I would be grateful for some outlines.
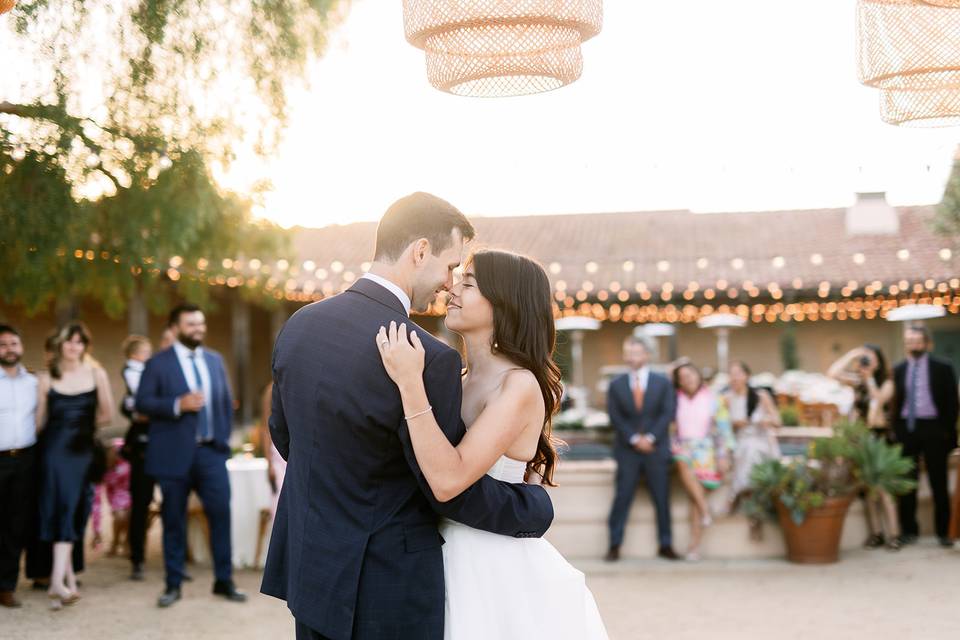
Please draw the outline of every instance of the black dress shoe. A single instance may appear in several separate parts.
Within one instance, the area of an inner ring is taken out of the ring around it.
[[[680,556],[675,552],[671,546],[663,546],[659,548],[657,556],[660,558],[673,561],[680,560]]]
[[[158,599],[157,606],[161,608],[166,608],[171,606],[177,601],[181,599],[181,592],[180,588],[169,587]]]
[[[134,581],[144,581],[144,571],[142,563],[134,563],[132,569],[130,579]]]
[[[604,559],[607,562],[615,562],[620,560],[620,546],[611,546],[608,551]]]
[[[899,537],[900,544],[904,546],[909,545],[916,544],[918,540],[918,536],[914,534],[904,534]]]
[[[939,537],[939,545],[944,548],[953,548],[955,542],[951,538],[947,537]]]
[[[229,601],[234,602],[245,602],[247,599],[247,595],[241,591],[237,590],[235,584],[231,581],[215,581],[213,588],[213,593],[223,597]]]

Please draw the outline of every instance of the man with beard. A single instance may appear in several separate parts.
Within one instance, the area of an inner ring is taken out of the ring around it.
[[[20,560],[30,519],[33,513],[35,488],[34,455],[36,436],[37,379],[25,369],[21,363],[23,348],[20,335],[16,329],[7,325],[0,325],[0,606],[13,608],[21,606],[14,594],[19,575]]]
[[[228,442],[231,430],[232,400],[222,356],[202,346],[206,331],[205,315],[196,305],[181,304],[170,313],[169,325],[174,328],[177,339],[173,346],[160,352],[147,362],[136,394],[136,410],[148,417],[151,424],[144,471],[159,483],[162,494],[163,547],[166,576],[166,589],[158,600],[158,607],[169,607],[180,599],[186,552],[187,499],[191,491],[197,491],[208,522],[215,574],[213,593],[233,602],[244,602],[247,596],[236,589],[232,579],[230,515],[230,490],[226,461],[230,453]]]
[[[926,468],[934,502],[936,534],[942,547],[953,547],[953,541],[949,536],[950,508],[948,488],[948,456],[957,445],[957,422],[960,411],[956,375],[951,364],[930,354],[932,343],[929,331],[924,325],[909,325],[904,332],[904,345],[908,358],[894,368],[895,389],[893,407],[894,426],[896,438],[903,446],[903,454],[914,459],[913,479],[918,480],[921,457]],[[919,531],[916,515],[917,489],[900,497],[899,504],[899,516],[902,533],[901,542],[907,544],[916,542]]]

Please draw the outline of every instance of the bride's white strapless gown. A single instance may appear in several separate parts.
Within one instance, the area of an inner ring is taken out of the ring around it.
[[[446,589],[445,640],[512,640],[542,638],[553,640],[604,640],[608,637],[593,596],[585,584],[584,574],[570,565],[556,549],[544,539],[514,538],[482,531],[445,519],[439,529],[446,543],[442,546]],[[514,483],[523,482],[526,463],[502,456],[487,474],[498,480]]]

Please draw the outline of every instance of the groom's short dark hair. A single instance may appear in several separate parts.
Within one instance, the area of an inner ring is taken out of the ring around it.
[[[410,244],[420,238],[428,239],[435,254],[449,248],[451,244],[451,234],[454,229],[459,229],[465,241],[475,237],[475,229],[466,217],[455,207],[445,200],[424,192],[417,192],[399,199],[391,205],[381,219],[377,231],[375,261],[395,261]]]

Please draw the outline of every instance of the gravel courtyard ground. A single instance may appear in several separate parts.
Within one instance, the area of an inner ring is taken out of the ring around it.
[[[953,639],[960,633],[960,549],[942,550],[930,538],[897,554],[881,551],[847,553],[840,564],[822,567],[796,566],[776,561],[706,561],[696,564],[657,561],[625,562],[613,566],[591,561],[574,563],[586,571],[612,638],[672,640],[734,638],[741,640],[757,638],[834,640],[838,639]],[[138,583],[127,581],[127,563],[121,559],[94,557],[84,578],[82,602],[58,612],[49,612],[44,592],[33,592],[21,585],[22,610],[0,610],[0,638],[15,640],[135,638],[141,640],[176,638],[280,639],[293,637],[293,624],[282,602],[258,594],[259,572],[239,571],[236,582],[252,596],[244,605],[224,602],[210,594],[211,571],[193,566],[194,582],[185,586],[184,599],[169,610],[158,610],[154,604],[162,585],[160,557],[151,557],[147,581]]]

